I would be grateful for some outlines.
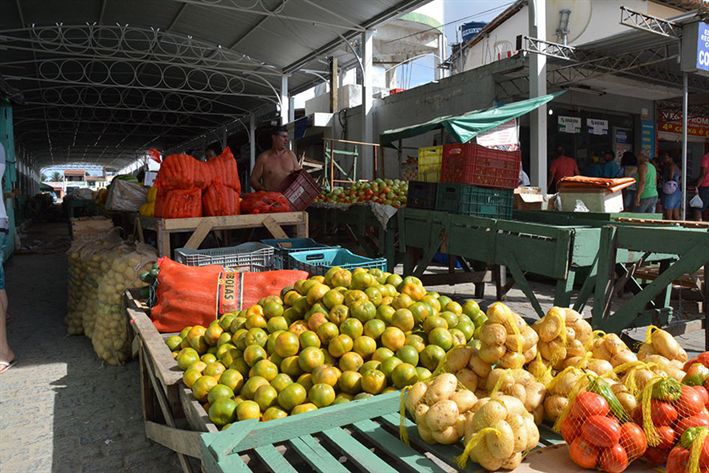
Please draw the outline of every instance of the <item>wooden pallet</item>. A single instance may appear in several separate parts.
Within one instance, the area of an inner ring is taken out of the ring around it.
[[[399,393],[388,393],[274,421],[260,422],[254,420],[238,422],[222,432],[201,435],[202,465],[206,473],[223,473],[265,471],[285,472],[314,471],[325,473],[360,471],[389,473],[404,472],[460,472],[454,458],[463,452],[462,443],[450,446],[426,444],[418,435],[415,425],[408,418],[405,423],[411,441],[408,446],[399,439]],[[563,439],[543,426],[540,447],[563,443]],[[485,471],[479,466],[470,462],[464,471],[475,472]]]

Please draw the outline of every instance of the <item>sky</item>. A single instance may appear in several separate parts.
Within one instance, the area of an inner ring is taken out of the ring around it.
[[[448,45],[460,41],[460,28],[462,24],[472,21],[478,21],[489,22],[514,3],[514,0],[444,0],[444,29]],[[413,62],[408,66],[401,68],[399,72],[400,79],[407,82],[401,86],[411,88],[431,81],[434,77],[433,58],[427,57]]]

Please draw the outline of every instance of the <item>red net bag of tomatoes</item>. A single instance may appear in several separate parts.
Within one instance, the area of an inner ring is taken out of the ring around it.
[[[587,373],[584,382],[580,382],[575,392],[570,396],[568,408],[563,412],[557,425],[564,439],[569,445],[570,459],[581,468],[590,469],[612,473],[620,473],[626,470],[630,463],[643,456],[647,447],[646,437],[642,428],[636,423],[629,421],[629,417],[606,381],[600,377]]]
[[[705,427],[690,427],[682,435],[678,444],[673,448],[669,454],[666,466],[666,473],[704,473],[709,472],[709,440],[708,436],[709,430]]]
[[[291,209],[288,201],[283,194],[276,192],[268,192],[260,191],[242,195],[241,212],[245,214],[259,214],[268,213],[289,212]]]
[[[656,377],[648,381],[640,394],[638,406],[633,414],[634,420],[640,424],[645,432],[649,447],[645,455],[647,460],[654,465],[661,465],[666,462],[670,451],[688,429],[694,427],[709,427],[709,412],[706,407],[709,402],[709,395],[703,386],[693,386],[683,385],[674,378],[666,377]]]

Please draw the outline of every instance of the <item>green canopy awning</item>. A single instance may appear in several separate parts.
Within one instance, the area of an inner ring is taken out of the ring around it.
[[[510,120],[524,115],[549,102],[566,91],[561,91],[550,94],[483,110],[478,110],[457,116],[447,116],[439,117],[424,123],[396,129],[388,130],[380,134],[380,146],[390,146],[398,140],[413,137],[437,129],[443,129],[459,143],[466,143],[480,134],[495,128]]]

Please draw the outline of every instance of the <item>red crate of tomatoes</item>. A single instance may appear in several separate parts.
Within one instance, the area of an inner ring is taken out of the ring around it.
[[[504,151],[487,148],[474,143],[454,144],[444,145],[440,180],[444,183],[451,183],[470,184],[475,186],[514,189],[518,186],[521,163],[521,156],[520,151]]]

